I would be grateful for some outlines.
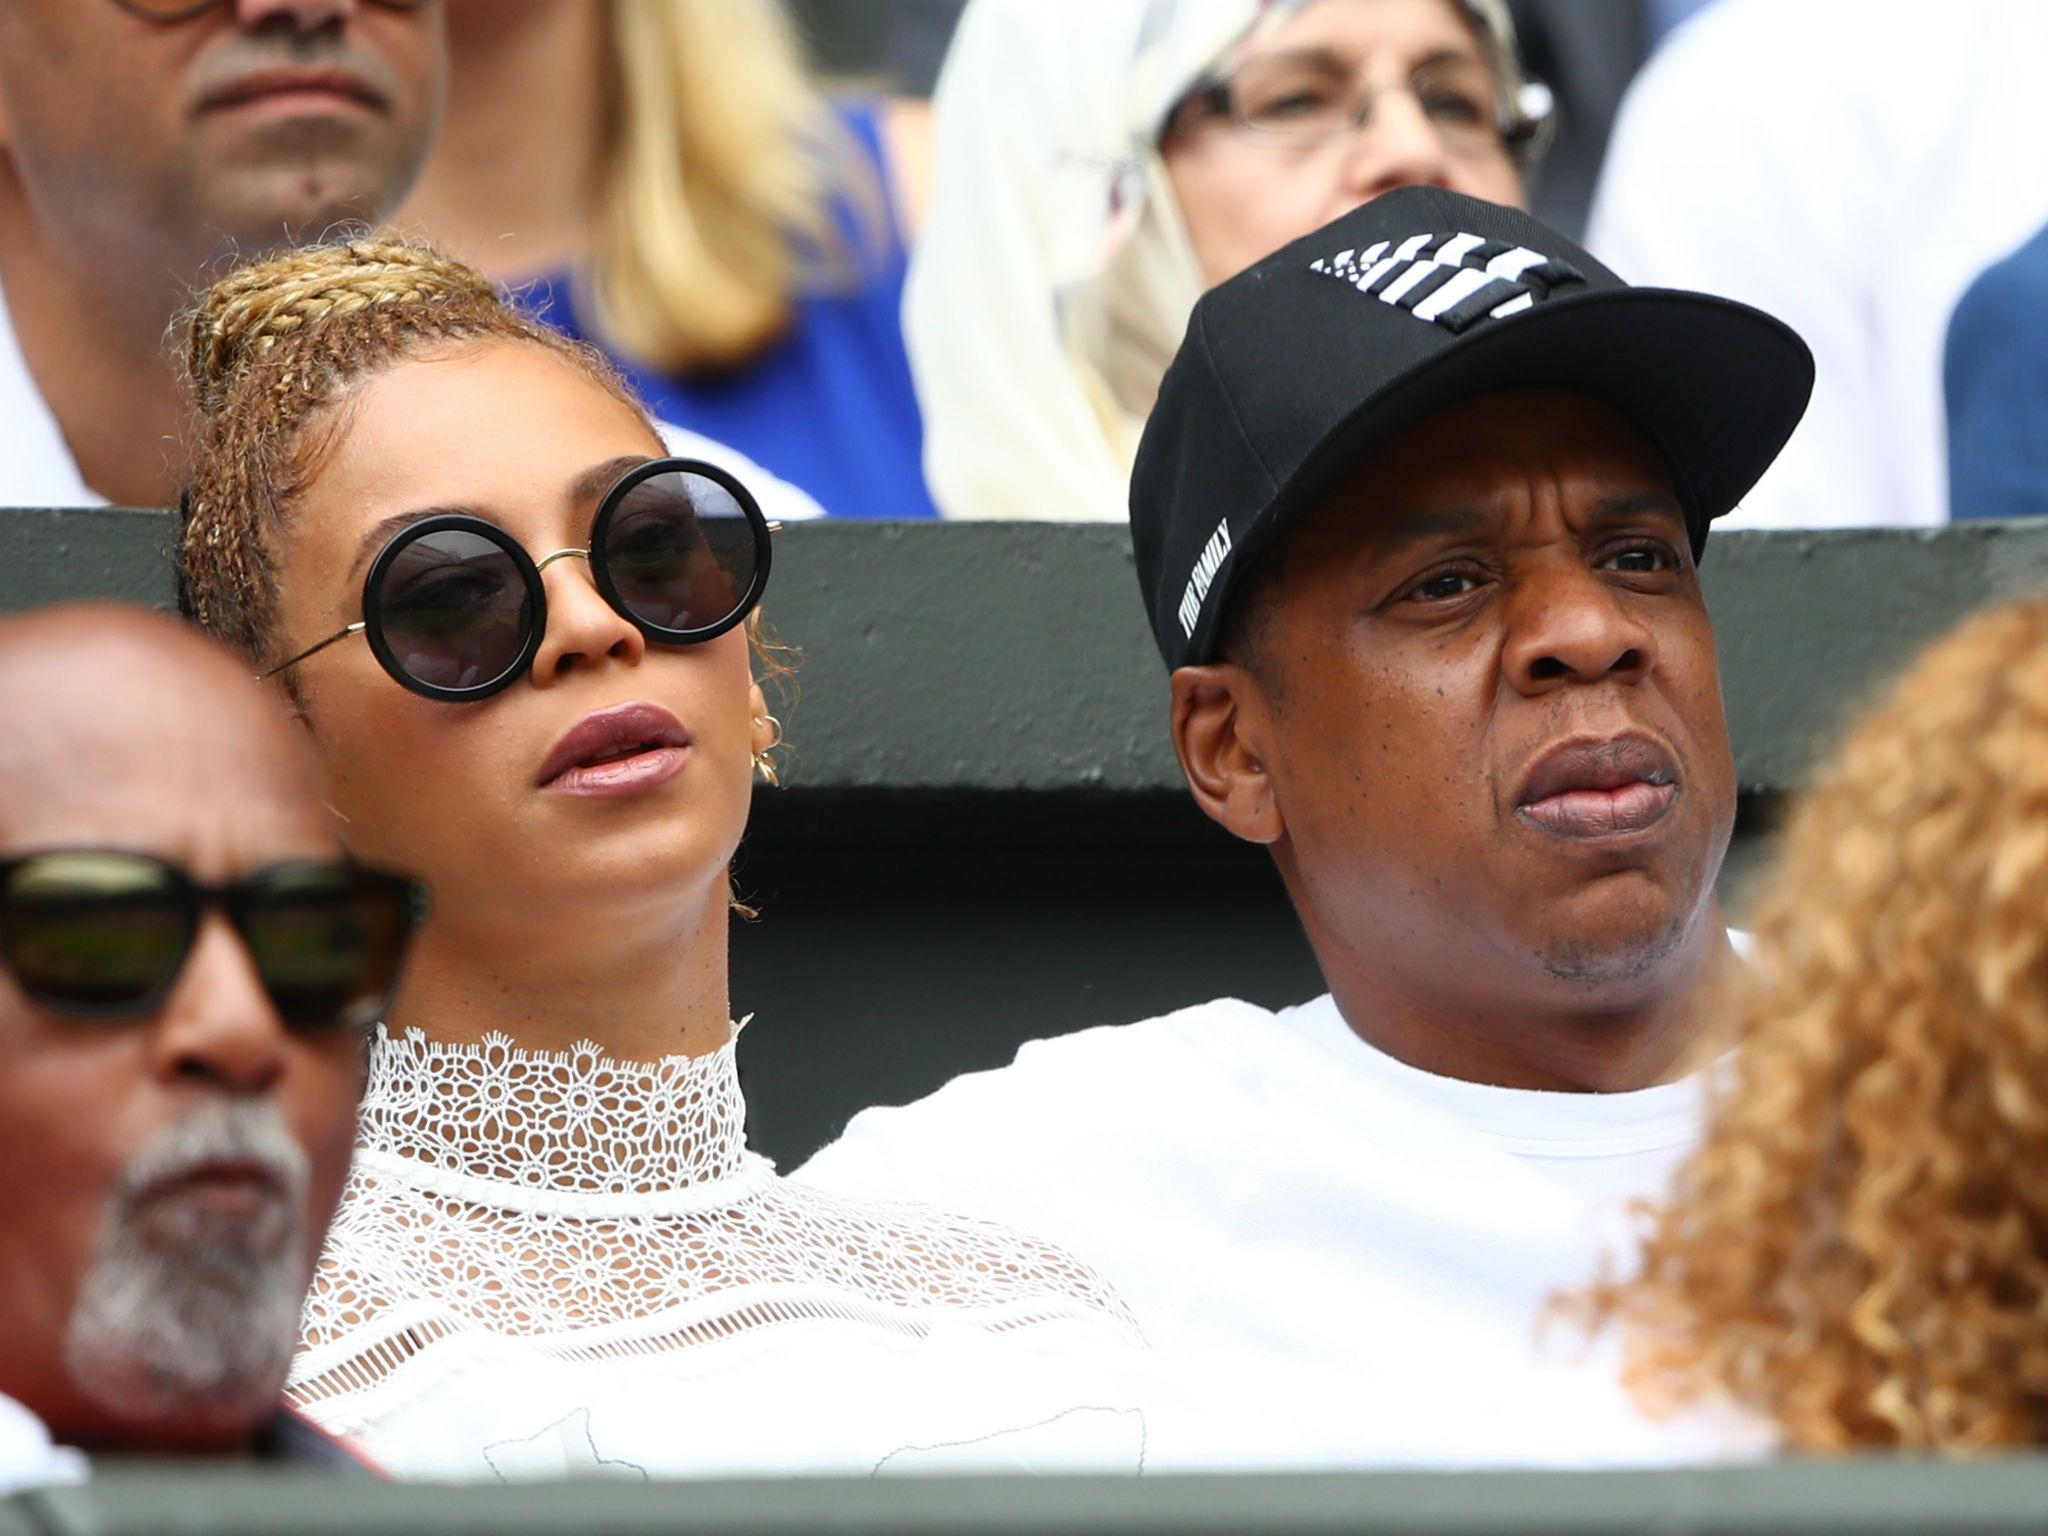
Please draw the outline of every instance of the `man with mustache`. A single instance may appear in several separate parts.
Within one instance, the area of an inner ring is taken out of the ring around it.
[[[227,259],[322,234],[341,221],[375,222],[396,207],[423,163],[441,110],[446,55],[438,6],[424,0],[11,0],[0,6],[0,418],[5,423],[0,498],[11,505],[168,505],[178,497],[180,401],[163,349],[167,326],[200,281]]]
[[[175,505],[183,485],[183,406],[164,347],[166,331],[198,291],[233,262],[349,224],[376,225],[396,209],[424,163],[441,114],[447,58],[438,0],[7,0],[0,4],[0,424],[0,505]],[[789,521],[821,515],[816,501],[725,445],[665,422],[659,425],[673,453],[716,462],[741,476],[773,518]]]
[[[840,1188],[899,1190],[1041,1232],[1095,1264],[1122,1290],[1163,1357],[1215,1389],[1204,1434],[1154,1444],[1154,1463],[1598,1465],[1728,1451],[1720,1426],[1653,1426],[1634,1413],[1607,1360],[1551,1349],[1539,1333],[1549,1297],[1593,1277],[1626,1199],[1658,1192],[1699,1133],[1700,987],[1735,962],[1713,887],[1735,818],[1735,777],[1697,562],[1712,519],[1730,510],[1791,434],[1811,389],[1811,357],[1795,334],[1759,311],[1698,294],[1632,288],[1533,218],[1432,187],[1390,192],[1226,282],[1202,299],[1149,422],[1131,485],[1133,540],[1144,603],[1171,676],[1171,731],[1190,791],[1212,820],[1269,850],[1331,990],[1279,1013],[1232,1000],[1025,1046],[1011,1068],[963,1078],[909,1109],[867,1111],[799,1176]]]
[[[365,1061],[365,1020],[380,1012],[412,925],[416,895],[403,883],[346,864],[298,732],[226,652],[167,618],[112,606],[79,606],[0,620],[0,929],[0,1287],[0,1491],[79,1475],[79,1452],[235,1454],[334,1462],[353,1458],[279,1405],[307,1282],[348,1168]],[[194,884],[217,897],[180,908]]]

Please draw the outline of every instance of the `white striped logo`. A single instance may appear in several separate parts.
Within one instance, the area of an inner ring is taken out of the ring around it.
[[[1567,263],[1534,250],[1466,233],[1419,233],[1397,242],[1386,239],[1364,249],[1347,249],[1312,262],[1308,270],[1346,282],[1369,297],[1460,334],[1482,320],[1503,318],[1527,310],[1561,286],[1584,283],[1584,277]]]

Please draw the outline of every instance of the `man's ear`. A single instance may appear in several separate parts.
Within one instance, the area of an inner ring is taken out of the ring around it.
[[[1212,819],[1243,840],[1264,845],[1275,843],[1286,830],[1266,765],[1275,734],[1262,688],[1245,668],[1232,662],[1178,668],[1172,675],[1171,730],[1176,753],[1197,804]]]

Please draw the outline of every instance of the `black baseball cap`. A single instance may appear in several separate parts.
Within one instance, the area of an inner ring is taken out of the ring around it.
[[[1363,460],[1409,427],[1461,400],[1508,389],[1558,387],[1601,399],[1633,419],[1665,454],[1698,556],[1711,520],[1730,510],[1773,461],[1803,414],[1813,383],[1813,358],[1798,334],[1770,315],[1731,300],[1685,291],[1630,286],[1576,245],[1525,213],[1436,188],[1408,186],[1377,198],[1219,285],[1199,300],[1139,444],[1129,510],[1138,576],[1157,642],[1170,668],[1213,660],[1231,593],[1263,551]]]

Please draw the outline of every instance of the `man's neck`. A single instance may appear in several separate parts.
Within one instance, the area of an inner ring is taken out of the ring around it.
[[[1414,955],[1359,957],[1336,946],[1315,945],[1338,1009],[1354,1032],[1375,1048],[1411,1066],[1442,1076],[1501,1087],[1572,1092],[1625,1092],[1676,1080],[1703,1064],[1714,1048],[1702,1031],[1701,992],[1737,963],[1716,905],[1711,903],[1675,946],[1647,961],[1639,972],[1604,978],[1559,974],[1532,961],[1521,977],[1485,975],[1489,967],[1414,962]]]
[[[108,251],[56,249],[28,206],[11,168],[0,156],[0,285],[27,370],[61,431],[86,485],[115,504],[162,507],[174,503],[181,478],[183,407],[164,337],[171,321],[191,296],[174,263],[109,259]]]
[[[720,1048],[730,1037],[727,899],[722,882],[685,913],[619,913],[572,930],[562,924],[557,911],[509,926],[502,922],[463,922],[439,911],[419,937],[388,1025],[394,1033],[415,1027],[435,1041],[473,1045],[492,1032],[503,1033],[527,1051],[563,1052],[588,1039],[618,1060],[643,1061],[673,1055],[698,1056]]]
[[[547,274],[582,257],[599,179],[605,106],[600,83],[606,79],[607,9],[582,0],[551,0],[548,4],[472,5],[451,10],[452,51],[458,62],[452,73],[448,107],[433,156],[396,221],[398,229],[421,231],[443,248],[503,282]]]

